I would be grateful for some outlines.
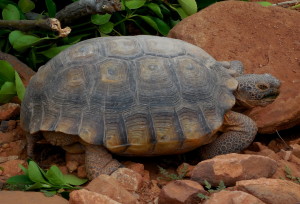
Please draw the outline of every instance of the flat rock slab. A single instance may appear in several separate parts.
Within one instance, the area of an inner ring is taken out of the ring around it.
[[[212,186],[218,186],[221,180],[224,182],[225,186],[234,186],[237,181],[243,180],[254,179],[262,177],[271,177],[275,172],[277,168],[277,164],[275,160],[269,158],[264,156],[255,155],[251,155],[231,153],[232,154],[220,155],[215,157],[211,159],[205,160],[197,164],[191,173],[191,179],[196,181],[204,185],[206,179]]]
[[[205,9],[185,19],[176,25],[169,33],[169,37],[176,38],[189,42],[202,48],[218,60],[222,61],[233,60],[239,60],[243,62],[246,69],[246,73],[269,73],[280,79],[282,83],[280,95],[274,103],[263,108],[257,107],[247,114],[257,122],[260,133],[272,133],[276,130],[286,129],[300,124],[300,94],[299,90],[300,84],[300,40],[299,36],[300,30],[299,22],[300,16],[300,12],[290,10],[274,6],[264,7],[256,3],[243,2],[237,1],[227,1],[213,4]]]
[[[0,191],[0,203],[7,204],[19,204],[17,203],[24,204],[67,204],[69,203],[68,200],[56,195],[52,197],[46,197],[43,193],[37,192],[32,192],[12,191]]]

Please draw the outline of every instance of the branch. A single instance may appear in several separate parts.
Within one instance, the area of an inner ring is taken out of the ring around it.
[[[57,19],[53,18],[47,18],[49,19],[29,20],[0,20],[0,28],[13,29],[21,30],[22,31],[26,31],[40,29],[54,31],[58,32],[60,38],[61,37],[65,37],[70,33],[71,29],[68,27],[66,27],[62,29],[60,23]]]
[[[120,0],[80,0],[70,4],[63,9],[58,12],[55,17],[60,20],[61,23],[65,25],[68,24],[72,23],[72,21],[73,21],[87,15],[96,14],[112,13],[121,10],[121,5]]]

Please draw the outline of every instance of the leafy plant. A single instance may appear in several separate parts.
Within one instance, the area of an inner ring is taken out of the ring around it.
[[[25,88],[18,74],[13,68],[11,64],[4,60],[0,60],[0,103],[6,103],[10,101],[14,96],[18,96],[19,99],[22,100],[24,96],[25,92]]]
[[[188,170],[188,166],[187,165],[183,165],[185,166],[179,170],[178,174],[170,173],[165,169],[159,166],[158,166],[160,174],[164,175],[162,176],[164,177],[160,177],[157,179],[166,180],[179,180],[183,179],[186,175]]]
[[[286,165],[285,167],[285,171],[286,175],[285,174],[286,178],[287,178],[294,182],[298,184],[300,184],[300,177],[297,177],[293,176],[292,172],[289,166]]]
[[[21,165],[20,166],[24,174],[11,177],[7,180],[7,184],[14,188],[16,187],[21,190],[30,191],[39,191],[43,192],[47,196],[52,196],[58,193],[63,195],[69,192],[65,190],[80,189],[76,186],[86,183],[88,179],[81,179],[75,176],[70,174],[68,175],[64,175],[57,166],[51,166],[49,170],[45,171],[38,166],[33,160],[28,160],[28,169]]]
[[[213,188],[211,184],[206,180],[204,180],[204,182],[205,186],[204,186],[209,193],[215,193],[220,191],[226,189],[226,187],[223,181],[220,181],[219,184],[216,188]],[[210,197],[201,193],[198,193],[197,196],[203,200],[206,200],[210,198]]]

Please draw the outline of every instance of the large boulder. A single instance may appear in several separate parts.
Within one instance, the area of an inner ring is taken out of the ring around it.
[[[256,107],[247,114],[257,122],[260,133],[272,133],[276,130],[286,129],[300,124],[300,94],[299,90],[300,80],[300,43],[299,38],[300,28],[299,24],[300,12],[274,6],[264,7],[256,3],[243,2],[237,1],[228,1],[216,3],[185,19],[176,25],[169,33],[169,37],[181,39],[198,46],[204,49],[215,58],[220,61],[233,60],[239,60],[243,62],[246,69],[246,73],[270,73],[280,79],[282,83],[280,95],[274,103],[264,108]]]

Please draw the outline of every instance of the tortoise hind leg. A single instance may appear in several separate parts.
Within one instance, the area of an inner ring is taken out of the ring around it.
[[[108,175],[112,173],[120,167],[121,167],[121,163],[120,163],[116,160],[112,158],[112,156],[104,147],[97,145],[86,145],[85,162],[86,169],[88,178],[91,180],[95,178],[99,175],[102,174],[106,174]]]
[[[241,151],[248,147],[251,144],[255,137],[257,132],[257,128],[256,124],[252,119],[245,115],[235,112],[231,111],[225,114],[224,122],[222,130],[223,134],[216,138],[216,140],[209,144],[200,147],[200,154],[203,159],[208,159],[218,155],[232,153],[236,153]]]
[[[42,139],[42,135],[41,133],[31,134],[27,132],[24,134],[26,135],[27,145],[27,156],[32,159],[35,159],[34,150],[37,142]]]

